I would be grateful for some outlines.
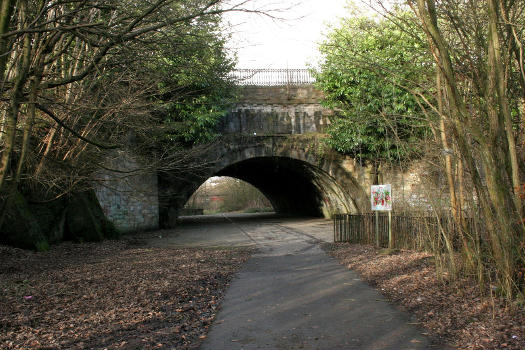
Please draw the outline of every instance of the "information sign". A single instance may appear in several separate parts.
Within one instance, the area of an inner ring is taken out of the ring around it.
[[[382,185],[371,185],[371,206],[373,211],[392,211],[392,193],[390,184],[384,184]]]

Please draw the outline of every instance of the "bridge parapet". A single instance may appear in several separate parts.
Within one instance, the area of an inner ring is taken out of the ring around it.
[[[229,112],[223,120],[220,131],[225,134],[247,134],[254,135],[321,133],[325,132],[326,127],[330,122],[330,117],[334,114],[331,110],[324,108],[321,104],[323,94],[312,85],[288,85],[284,86],[242,86],[239,101]]]
[[[258,104],[272,104],[287,105],[310,104],[319,105],[324,97],[323,93],[315,88],[313,84],[304,84],[302,85],[286,85],[264,86],[244,86],[240,88],[239,104],[247,104],[251,105]]]

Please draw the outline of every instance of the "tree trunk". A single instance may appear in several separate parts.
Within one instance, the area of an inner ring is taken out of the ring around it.
[[[507,91],[503,65],[501,57],[500,38],[498,27],[499,18],[498,13],[498,5],[495,0],[488,0],[489,14],[489,52],[490,62],[488,74],[493,76],[494,84],[496,88],[495,90],[499,107],[499,112],[502,116],[508,149],[507,149],[511,171],[511,177],[513,186],[514,202],[521,222],[523,219],[523,204],[519,196],[520,181],[519,176],[519,169],[516,145],[511,116],[507,96]]]
[[[9,176],[11,163],[12,153],[15,146],[17,129],[18,117],[20,106],[23,96],[23,89],[27,80],[27,77],[30,63],[31,45],[31,38],[27,34],[24,39],[22,58],[15,73],[15,81],[6,115],[6,123],[5,146],[4,150],[0,159],[0,193],[2,193],[6,183],[7,177]]]
[[[15,73],[15,81],[6,115],[6,129],[5,146],[0,161],[0,194],[4,194],[5,197],[0,205],[0,229],[2,226],[6,216],[7,209],[10,205],[12,197],[16,190],[16,182],[12,179],[13,184],[9,187],[7,182],[8,178],[11,173],[11,168],[12,154],[15,147],[18,119],[19,112],[23,97],[23,90],[26,83],[31,62],[31,39],[30,35],[26,34],[23,41],[23,50],[21,60],[17,66]],[[23,23],[26,15],[27,5],[26,1],[20,2],[20,15],[21,23]]]
[[[505,189],[505,176],[501,173],[506,171],[502,166],[499,150],[492,149],[493,135],[496,134],[501,125],[495,123],[494,115],[491,116],[490,129],[489,133],[492,137],[487,140],[476,121],[472,121],[461,97],[456,80],[455,75],[448,48],[438,28],[434,0],[417,0],[419,14],[426,32],[438,49],[439,55],[436,62],[443,72],[453,124],[453,134],[456,140],[460,154],[462,154],[469,171],[478,196],[478,200],[484,217],[487,231],[489,233],[492,255],[495,262],[499,281],[505,295],[510,299],[514,293],[513,268],[515,261],[511,259],[515,249],[512,245],[513,237],[521,237],[523,229],[516,229],[517,219],[514,201],[510,200],[511,205],[509,208],[508,193],[513,197],[513,192]],[[487,187],[483,183],[475,163],[471,145],[466,138],[465,126],[469,127],[468,132],[479,143],[482,163],[486,173]]]
[[[7,64],[7,60],[9,56],[7,53],[9,40],[7,37],[2,37],[2,35],[8,32],[14,6],[15,0],[2,0],[0,6],[0,78],[2,86],[3,84],[5,71]]]

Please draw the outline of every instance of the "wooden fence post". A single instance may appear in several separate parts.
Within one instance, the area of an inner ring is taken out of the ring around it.
[[[391,249],[393,248],[392,231],[392,214],[390,210],[388,212],[388,245],[389,249]]]
[[[379,212],[377,211],[375,211],[375,239],[376,247],[379,247]]]
[[[333,238],[334,242],[337,242],[336,237],[337,218],[337,214],[334,215],[333,228]]]

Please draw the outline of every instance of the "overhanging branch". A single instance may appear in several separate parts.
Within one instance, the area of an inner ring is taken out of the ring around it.
[[[36,107],[40,110],[46,114],[58,124],[65,129],[69,131],[76,137],[84,141],[85,142],[100,148],[105,149],[114,149],[118,148],[118,145],[105,145],[95,141],[86,138],[81,135],[73,129],[72,128],[68,126],[52,112],[44,106],[40,105],[41,104],[36,104]]]

